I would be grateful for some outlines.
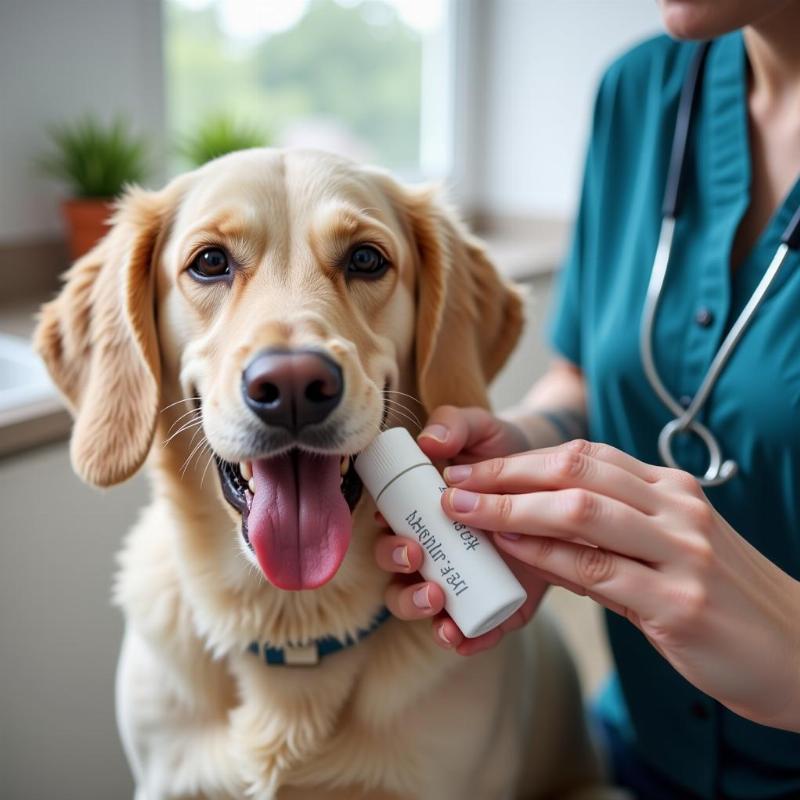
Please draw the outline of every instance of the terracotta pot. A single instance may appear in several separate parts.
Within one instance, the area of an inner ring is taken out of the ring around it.
[[[62,213],[68,228],[69,246],[71,259],[75,260],[90,250],[110,229],[109,219],[114,210],[113,201],[100,198],[74,198],[62,202]]]

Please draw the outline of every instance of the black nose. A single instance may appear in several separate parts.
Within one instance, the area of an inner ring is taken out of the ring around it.
[[[242,391],[245,404],[265,423],[283,427],[295,433],[306,426],[321,422],[337,407],[341,400],[343,392],[343,378],[340,366],[325,354],[311,350],[281,350],[273,349],[260,352],[253,358],[243,372]]]

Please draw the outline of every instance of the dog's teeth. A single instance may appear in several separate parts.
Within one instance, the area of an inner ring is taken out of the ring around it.
[[[249,461],[240,462],[239,466],[240,470],[242,476],[245,481],[250,481],[253,475],[251,465]]]
[[[349,468],[349,460],[350,462],[349,456],[345,455],[341,457],[340,468],[340,473],[343,477],[347,472]]]
[[[255,482],[254,480],[251,476],[248,481],[248,487],[250,491],[253,496],[255,493]]]

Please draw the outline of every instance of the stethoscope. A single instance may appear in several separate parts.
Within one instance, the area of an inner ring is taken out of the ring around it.
[[[728,333],[716,354],[697,392],[686,408],[663,385],[655,365],[652,348],[652,331],[671,253],[685,162],[685,157],[692,118],[702,80],[703,66],[712,42],[702,42],[696,50],[681,91],[662,209],[662,223],[643,310],[640,333],[641,356],[646,377],[659,398],[675,417],[660,432],[658,443],[659,455],[666,466],[680,468],[672,452],[674,438],[681,433],[692,432],[703,442],[708,452],[708,465],[704,474],[695,476],[702,486],[718,486],[732,478],[738,471],[738,464],[732,459],[724,460],[719,442],[709,428],[696,419],[724,367],[759,307],[790,252],[800,247],[800,207],[781,236],[780,244],[760,282]]]

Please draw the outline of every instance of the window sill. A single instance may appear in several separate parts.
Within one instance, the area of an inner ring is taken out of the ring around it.
[[[4,373],[4,386],[9,387],[0,392],[0,457],[21,452],[35,446],[64,439],[68,436],[71,426],[70,416],[57,392],[44,375],[37,375],[31,370],[38,365],[38,359],[23,346],[29,341],[35,325],[34,313],[38,310],[39,302],[32,300],[18,300],[11,305],[0,307],[0,365]]]
[[[492,218],[478,215],[473,226],[485,244],[490,258],[504,275],[514,281],[525,282],[541,275],[551,274],[557,271],[565,255],[571,226],[568,220],[541,217],[521,218]]]

